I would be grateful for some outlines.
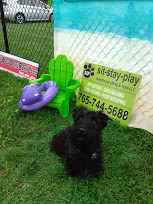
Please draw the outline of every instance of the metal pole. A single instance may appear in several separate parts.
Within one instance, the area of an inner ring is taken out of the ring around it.
[[[2,2],[2,0],[0,0],[0,6],[1,16],[2,22],[3,32],[5,44],[6,52],[9,53],[8,39],[7,36],[6,27],[5,23],[4,14]]]

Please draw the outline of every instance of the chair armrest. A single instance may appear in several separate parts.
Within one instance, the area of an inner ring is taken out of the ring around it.
[[[65,91],[68,93],[73,92],[79,87],[80,87],[80,81],[77,79],[72,78],[70,81],[70,85],[68,87],[67,86]]]
[[[29,80],[29,84],[31,84],[36,83],[36,82],[40,84],[46,81],[50,81],[51,79],[50,80],[50,75],[48,74],[44,74],[40,76],[40,78],[30,81]]]
[[[29,84],[32,84],[37,82],[37,83],[41,84],[42,82],[41,83],[42,79],[40,78],[38,79],[37,79],[29,81]]]

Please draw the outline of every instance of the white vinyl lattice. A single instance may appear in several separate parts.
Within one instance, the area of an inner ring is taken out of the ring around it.
[[[89,62],[123,70],[142,75],[142,79],[136,99],[133,110],[132,114],[139,113],[144,115],[144,117],[148,118],[153,120],[153,56],[153,44],[148,40],[144,40],[143,35],[147,34],[140,29],[138,34],[142,37],[138,38],[130,38],[122,36],[117,34],[118,30],[123,28],[114,28],[115,32],[113,34],[113,24],[109,33],[107,29],[110,29],[110,25],[108,26],[107,20],[103,25],[101,32],[93,33],[88,31],[84,31],[86,24],[82,25],[82,30],[56,29],[55,32],[55,57],[59,54],[63,53],[73,62],[75,70],[74,71],[74,76],[80,80],[81,80],[83,68],[85,62]],[[140,26],[144,27],[147,25],[142,25]],[[107,30],[107,34],[105,34],[105,30]],[[92,26],[92,22],[89,27]],[[102,26],[100,24],[96,26]]]

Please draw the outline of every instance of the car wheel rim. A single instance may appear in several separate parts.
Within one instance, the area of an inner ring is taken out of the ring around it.
[[[24,19],[22,15],[17,15],[16,19],[17,23],[21,23],[19,24],[23,23]]]

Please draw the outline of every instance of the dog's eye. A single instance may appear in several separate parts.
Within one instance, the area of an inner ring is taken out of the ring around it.
[[[92,123],[95,124],[96,124],[96,120],[94,119],[92,119]]]
[[[82,120],[83,118],[81,115],[79,119]]]

